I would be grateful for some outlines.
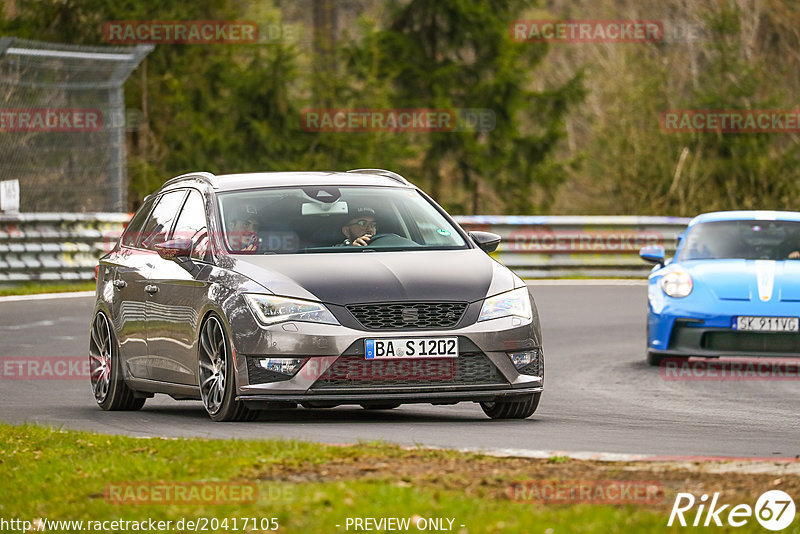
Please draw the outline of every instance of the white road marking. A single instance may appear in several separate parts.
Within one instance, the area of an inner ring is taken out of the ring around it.
[[[0,297],[0,303],[5,302],[12,302],[34,300],[42,300],[66,298],[90,297],[95,295],[95,291],[84,291],[80,292],[74,292],[54,293],[42,294],[20,295],[16,295]]]

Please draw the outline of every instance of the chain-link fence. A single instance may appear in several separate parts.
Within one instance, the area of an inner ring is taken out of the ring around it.
[[[123,85],[126,79],[152,49],[152,44],[129,47],[92,47],[45,43],[14,38],[0,38],[0,180],[18,179],[20,183],[20,211],[25,212],[53,212],[126,211],[127,197],[125,129]]]

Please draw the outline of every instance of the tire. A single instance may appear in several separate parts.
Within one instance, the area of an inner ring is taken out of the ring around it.
[[[658,367],[662,365],[663,361],[668,359],[671,360],[688,360],[689,356],[678,356],[667,354],[662,354],[656,353],[648,350],[646,360],[649,365]]]
[[[215,315],[210,315],[203,324],[199,335],[198,350],[199,382],[202,402],[208,414],[213,421],[220,422],[251,421],[258,415],[257,411],[248,409],[242,401],[235,400],[236,394],[236,371],[234,367],[230,342],[221,320]]]
[[[664,355],[653,352],[649,350],[647,352],[646,359],[647,363],[651,366],[658,367],[661,363],[666,357]]]
[[[387,410],[396,408],[400,406],[400,403],[365,403],[360,406],[366,410]]]
[[[485,414],[492,419],[524,419],[531,416],[537,409],[541,396],[541,392],[531,394],[522,398],[522,400],[487,402],[481,402],[480,405]]]
[[[145,403],[146,397],[137,397],[132,389],[124,382],[119,355],[119,348],[110,322],[103,312],[98,312],[93,321],[90,332],[89,362],[90,366],[90,380],[95,399],[99,407],[106,411],[133,411],[141,409]]]

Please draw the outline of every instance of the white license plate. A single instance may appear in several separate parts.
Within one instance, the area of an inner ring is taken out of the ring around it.
[[[445,337],[443,338],[399,338],[365,339],[365,351],[366,359],[407,358],[447,358],[458,357],[458,337]]]
[[[737,316],[733,324],[733,328],[737,330],[746,331],[769,332],[798,332],[800,320],[796,317],[769,317],[747,316]]]

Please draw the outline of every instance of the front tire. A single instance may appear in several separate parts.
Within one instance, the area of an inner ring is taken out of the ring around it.
[[[666,358],[664,355],[656,353],[652,351],[648,350],[647,352],[646,359],[648,365],[656,367],[660,366],[661,362]]]
[[[141,409],[145,403],[146,397],[136,397],[134,391],[124,382],[117,343],[110,322],[104,313],[98,312],[92,324],[89,349],[90,367],[90,379],[96,402],[104,411],[133,411]]]
[[[235,372],[230,342],[221,322],[217,316],[211,314],[201,328],[199,344],[199,379],[201,398],[206,411],[212,420],[218,422],[251,421],[257,416],[257,412],[249,409],[240,401],[235,400],[236,394],[236,387]]]
[[[531,416],[537,409],[541,396],[541,392],[522,397],[520,400],[488,402],[481,402],[480,405],[485,414],[492,419],[524,419]]]
[[[652,366],[658,367],[662,365],[665,360],[681,361],[688,360],[689,356],[678,356],[667,354],[663,354],[655,352],[648,350],[646,359],[648,364]]]

